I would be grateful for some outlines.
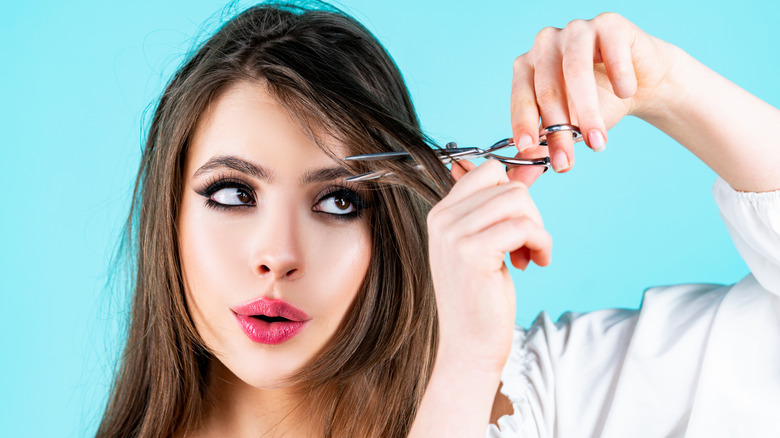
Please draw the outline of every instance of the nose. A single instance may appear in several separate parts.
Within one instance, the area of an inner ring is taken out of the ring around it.
[[[255,275],[270,281],[291,280],[299,278],[303,275],[304,255],[302,249],[302,231],[299,226],[298,221],[293,212],[285,214],[281,212],[268,213],[262,220],[258,230],[252,237],[252,248],[249,260],[249,267]]]

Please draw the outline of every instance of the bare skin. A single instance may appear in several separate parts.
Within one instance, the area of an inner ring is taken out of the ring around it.
[[[773,137],[759,130],[745,132],[743,126],[780,126],[780,112],[707,68],[678,48],[649,35],[619,15],[608,13],[587,21],[575,20],[563,29],[547,28],[540,31],[531,50],[514,61],[511,101],[511,122],[519,157],[539,156],[545,152],[537,150],[539,120],[543,126],[571,123],[579,125],[587,143],[595,152],[606,149],[607,130],[628,114],[642,118],[676,139],[737,190],[759,192],[780,190],[780,151]],[[432,271],[439,310],[441,340],[435,368],[410,434],[414,437],[440,436],[457,437],[484,436],[486,426],[510,410],[498,391],[500,373],[510,351],[514,318],[514,287],[502,259],[509,252],[513,266],[523,270],[531,261],[543,266],[549,262],[551,241],[526,190],[540,174],[540,170],[518,167],[507,172],[492,159],[477,167],[469,163],[453,167],[452,175],[457,181],[450,194],[434,207],[428,220]],[[571,135],[560,133],[549,138],[549,151],[555,171],[566,172],[575,164]],[[471,266],[466,279],[453,272],[466,265]]]
[[[239,82],[228,89],[204,112],[186,155],[182,204],[177,225],[187,305],[199,335],[213,354],[206,397],[209,404],[199,431],[188,431],[188,436],[270,437],[275,436],[315,436],[310,423],[291,414],[299,401],[290,394],[287,381],[312,359],[335,333],[361,286],[371,259],[371,232],[365,215],[356,215],[357,206],[344,191],[360,188],[345,185],[341,177],[320,170],[337,168],[339,164],[318,148],[259,82]],[[232,308],[261,298],[286,301],[309,316],[302,330],[289,339],[275,345],[250,339],[240,325]],[[335,144],[334,150],[346,157],[346,149]]]

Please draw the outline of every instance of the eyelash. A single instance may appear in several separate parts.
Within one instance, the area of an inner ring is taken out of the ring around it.
[[[222,211],[237,208],[241,208],[250,207],[255,205],[254,194],[254,190],[241,180],[231,177],[218,177],[207,182],[203,189],[195,191],[200,195],[206,198],[205,203],[207,207]],[[222,204],[211,199],[212,196],[219,191],[228,188],[236,188],[242,190],[252,197],[253,204],[237,205],[228,205]]]
[[[335,214],[324,212],[320,212],[333,217],[338,220],[349,220],[357,218],[362,215],[364,210],[371,206],[356,192],[346,187],[337,185],[332,185],[324,190],[324,192],[319,198],[315,205],[329,198],[341,198],[346,200],[355,207],[355,211],[345,214]]]
[[[247,184],[241,180],[233,177],[216,177],[207,183],[204,188],[196,191],[200,195],[206,198],[205,203],[206,207],[221,211],[227,211],[239,208],[246,208],[255,206],[256,202],[254,190]],[[370,208],[370,204],[365,201],[357,192],[346,187],[334,184],[325,189],[319,197],[315,205],[316,205],[329,198],[334,197],[342,198],[346,200],[355,207],[355,211],[345,214],[336,214],[317,211],[339,220],[351,220],[361,216],[365,209]],[[240,205],[228,205],[220,203],[211,199],[214,194],[225,188],[234,188],[242,190],[252,198],[252,203]]]

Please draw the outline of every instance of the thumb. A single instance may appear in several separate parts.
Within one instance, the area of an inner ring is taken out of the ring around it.
[[[456,182],[464,175],[470,171],[476,168],[476,165],[466,160],[459,160],[461,161],[456,161],[452,163],[451,175]]]
[[[544,168],[537,166],[518,166],[512,167],[507,171],[507,176],[510,181],[519,181],[529,187],[542,175]]]

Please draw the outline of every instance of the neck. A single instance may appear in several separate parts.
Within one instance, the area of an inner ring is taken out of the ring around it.
[[[293,396],[288,388],[277,388],[259,389],[251,386],[239,379],[218,360],[213,358],[208,375],[206,403],[203,420],[196,436],[210,436],[251,437],[316,436],[311,419],[302,418],[300,399]]]

